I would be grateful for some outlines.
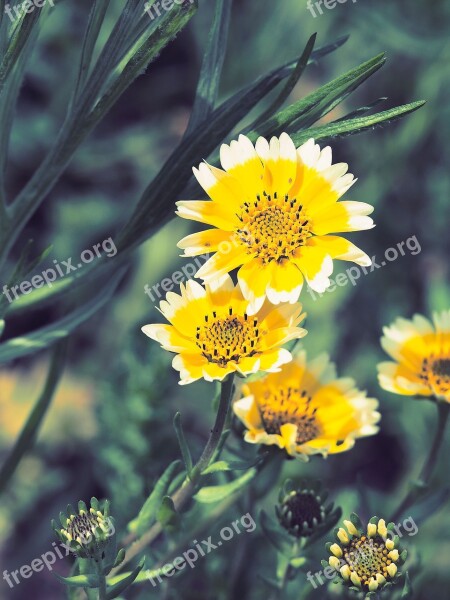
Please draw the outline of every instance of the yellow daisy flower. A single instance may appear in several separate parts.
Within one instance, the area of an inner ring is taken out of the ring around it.
[[[261,379],[244,385],[242,389],[244,397],[234,404],[234,412],[247,428],[245,440],[250,443],[276,445],[286,451],[289,455],[306,459],[308,455],[319,454],[326,455],[345,451],[353,447],[356,438],[375,434],[378,430],[377,423],[381,415],[376,410],[378,406],[378,400],[367,398],[365,394],[354,387],[354,381],[350,378],[336,379],[335,367],[329,360],[327,355],[322,355],[307,363],[305,352],[300,352],[291,363],[283,366],[279,373],[268,375]]]
[[[311,138],[297,149],[288,134],[284,133],[279,138],[273,137],[270,142],[260,136],[255,145],[243,135],[229,145],[222,145],[220,155],[223,170],[204,163],[193,170],[196,178],[212,201],[182,201],[177,203],[179,216],[215,227],[186,237],[177,244],[184,251],[184,256],[193,256],[211,252],[216,252],[197,272],[197,276],[206,281],[239,268],[238,277],[245,298],[251,301],[250,312],[257,312],[262,305],[266,296],[274,304],[297,301],[305,278],[313,290],[322,293],[330,284],[329,278],[333,269],[333,259],[349,260],[366,267],[371,264],[371,258],[343,237],[328,234],[369,229],[375,225],[369,216],[374,208],[367,203],[337,200],[356,182],[346,163],[332,164],[332,152],[330,146],[322,149]]]
[[[412,320],[399,318],[389,327],[385,327],[383,331],[384,335],[381,340],[382,348],[397,362],[384,362],[379,365],[379,380],[381,387],[388,391],[404,395],[433,396],[444,402],[450,402],[450,310],[439,313],[434,313],[433,324],[427,319],[420,315],[415,315]]]
[[[181,295],[170,292],[160,304],[161,312],[171,324],[155,324],[143,326],[142,331],[149,337],[159,342],[164,349],[177,353],[172,363],[174,368],[180,372],[180,384],[186,384],[202,378],[208,381],[222,380],[229,374],[235,372],[245,375],[259,371],[277,371],[281,365],[293,359],[291,353],[280,346],[291,340],[303,337],[308,332],[298,326],[305,317],[300,304],[286,304],[275,307],[268,302],[255,314],[250,317],[248,311],[248,302],[243,296],[239,285],[234,285],[230,277],[227,275],[219,279],[210,281],[205,287],[192,280],[180,285]]]

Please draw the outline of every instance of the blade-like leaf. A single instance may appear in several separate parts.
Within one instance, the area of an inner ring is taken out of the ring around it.
[[[137,517],[128,524],[128,530],[139,535],[149,528],[156,518],[158,509],[159,509],[173,477],[181,464],[181,461],[177,460],[170,464],[159,479],[149,497],[143,506]]]
[[[273,115],[284,103],[288,98],[304,72],[305,69],[309,63],[316,39],[318,33],[314,33],[309,39],[303,52],[294,70],[279,95],[264,113],[249,127],[249,131],[255,128]]]
[[[115,584],[108,588],[107,594],[106,596],[107,600],[111,600],[118,597],[120,595],[132,585],[141,571],[144,565],[145,558],[140,561],[138,566],[130,573],[123,576],[118,576],[122,578]]]
[[[308,139],[313,138],[317,140],[341,137],[352,135],[383,125],[389,124],[408,114],[413,112],[425,104],[425,101],[417,101],[369,116],[356,118],[309,129],[292,135],[295,144],[300,145]]]
[[[275,135],[287,129],[295,123],[299,124],[299,119],[303,116],[313,122],[333,107],[383,65],[386,59],[384,52],[328,83],[269,119],[260,125],[250,137],[255,138],[259,136]]]
[[[54,571],[54,576],[62,583],[67,586],[72,587],[95,588],[98,586],[98,581],[96,575],[77,575],[66,577],[61,576]]]
[[[45,348],[67,336],[76,328],[87,320],[110,299],[124,273],[121,269],[112,279],[108,286],[90,300],[80,306],[63,318],[49,325],[27,335],[9,340],[0,345],[0,364],[35,352]]]
[[[206,121],[213,110],[217,99],[222,69],[226,51],[228,34],[232,4],[232,0],[217,0],[216,7],[213,23],[204,55],[193,108],[185,136],[189,135],[205,121]]]
[[[205,487],[199,490],[193,497],[200,503],[212,503],[220,501],[228,497],[236,492],[254,478],[257,472],[255,469],[251,469],[237,479],[225,484],[221,485]]]
[[[0,470],[0,493],[4,490],[24,455],[29,451],[33,444],[42,422],[49,407],[63,372],[66,358],[67,340],[64,340],[55,347],[49,369],[46,382],[43,390],[27,420],[19,436],[10,452]]]
[[[242,470],[246,470],[255,466],[261,462],[268,454],[258,456],[254,461],[235,461],[221,460],[213,463],[209,466],[203,471],[203,475],[205,475],[217,472],[225,471]]]

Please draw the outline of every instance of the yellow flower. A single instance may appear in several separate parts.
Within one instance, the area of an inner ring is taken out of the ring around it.
[[[299,298],[304,278],[314,290],[321,293],[330,285],[329,277],[333,269],[332,259],[350,260],[364,266],[371,265],[371,258],[343,237],[328,234],[368,229],[374,226],[371,218],[367,216],[374,209],[369,204],[351,201],[336,202],[356,181],[345,163],[332,164],[332,154],[330,146],[322,149],[311,139],[297,149],[288,134],[284,133],[279,138],[273,137],[270,142],[260,136],[254,147],[248,138],[242,135],[229,145],[222,145],[220,155],[223,171],[203,162],[193,173],[212,201],[182,201],[177,203],[179,216],[209,225],[215,228],[190,235],[181,240],[177,245],[185,251],[184,256],[193,256],[211,252],[216,252],[200,269],[196,275],[206,281],[239,268],[238,276],[245,298],[251,301],[250,312],[256,312],[262,306],[265,296],[273,303],[294,302]]]
[[[236,372],[245,375],[259,371],[277,371],[281,365],[293,359],[291,353],[280,346],[291,340],[303,337],[307,332],[298,326],[305,316],[301,311],[301,304],[287,304],[276,307],[267,302],[257,313],[250,317],[248,313],[248,301],[244,299],[239,285],[235,286],[227,275],[204,286],[192,280],[180,285],[181,295],[170,292],[160,304],[161,312],[171,324],[156,324],[143,326],[142,331],[151,338],[159,342],[164,349],[177,353],[172,363],[174,368],[180,372],[180,384],[186,384],[202,378],[208,381],[224,379],[229,373]]]
[[[274,445],[284,449],[291,456],[305,458],[309,455],[319,453],[325,456],[329,453],[337,453],[345,451],[353,447],[355,438],[374,434],[379,430],[376,426],[380,416],[376,409],[379,403],[374,399],[367,398],[364,392],[357,390],[352,379],[336,379],[335,368],[326,355],[322,355],[306,364],[305,352],[300,352],[292,362],[282,367],[279,373],[267,375],[263,379],[246,384],[241,388],[245,397],[234,403],[234,411],[247,428],[245,438],[246,442]]]
[[[381,387],[388,391],[404,395],[433,396],[444,402],[450,402],[450,310],[439,313],[434,313],[433,324],[427,319],[420,315],[415,315],[412,320],[399,318],[389,327],[383,329],[384,336],[381,340],[382,348],[397,362],[384,362],[379,365],[379,380]]]

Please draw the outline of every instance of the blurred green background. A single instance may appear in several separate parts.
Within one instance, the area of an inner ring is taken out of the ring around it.
[[[382,51],[388,51],[388,64],[327,118],[337,118],[386,95],[382,109],[420,99],[428,100],[426,106],[396,124],[333,143],[334,161],[346,161],[359,180],[347,197],[374,204],[376,229],[351,236],[351,240],[382,262],[386,250],[412,237],[412,251],[346,285],[315,299],[305,291],[301,297],[308,315],[305,347],[311,356],[327,350],[337,363],[340,374],[354,377],[359,386],[380,400],[382,416],[380,435],[358,442],[352,452],[307,464],[288,462],[285,469],[294,479],[307,474],[324,479],[333,499],[347,514],[356,509],[364,517],[391,512],[420,468],[429,445],[435,417],[433,405],[387,394],[377,385],[376,364],[385,358],[379,344],[382,327],[395,318],[449,308],[450,168],[447,146],[450,133],[450,40],[450,4],[444,0],[348,1],[313,17],[304,0],[235,0],[221,92],[223,98],[272,68],[299,55],[311,33],[318,31],[318,46],[349,34],[347,44],[309,68],[291,95],[294,100]],[[48,523],[68,503],[93,496],[109,497],[119,524],[123,527],[135,514],[168,462],[179,456],[171,419],[179,409],[195,456],[201,449],[213,417],[211,402],[215,386],[199,382],[180,389],[168,355],[139,332],[143,324],[161,320],[150,299],[144,293],[144,284],[152,286],[184,264],[174,243],[193,229],[190,223],[174,220],[141,247],[115,297],[71,338],[69,365],[34,449],[23,462],[0,504],[0,569],[15,570],[52,548],[53,537]],[[214,2],[204,2],[191,23],[134,84],[79,151],[43,207],[39,209],[22,236],[22,243],[33,237],[41,250],[52,244],[50,259],[64,260],[115,234],[130,213],[134,202],[181,137],[188,121]],[[13,196],[31,176],[62,122],[90,1],[63,1],[50,12],[21,93],[9,165],[8,193]],[[275,551],[257,531],[237,538],[196,565],[195,569],[172,581],[166,591],[143,584],[126,593],[128,598],[182,598],[191,599],[258,598],[269,593],[257,574],[275,572]],[[415,599],[450,598],[449,552],[450,514],[445,505],[424,521],[415,537],[407,541],[423,565],[414,575]],[[44,380],[48,355],[45,351],[0,371],[0,460],[7,454]],[[0,579],[0,599],[57,600],[64,597],[64,588],[45,570],[11,589]],[[19,316],[9,324],[10,337],[46,321],[57,308]],[[337,597],[337,591],[311,590],[303,574],[288,588],[290,598]],[[249,493],[222,518],[224,526],[249,510]],[[448,482],[448,441],[434,481],[444,487]],[[318,571],[325,551],[319,541],[310,568]],[[109,20],[119,13],[122,2],[112,0]],[[272,515],[276,489],[263,504]],[[71,559],[56,566],[58,573],[68,574]],[[206,535],[218,535],[219,520]],[[351,265],[338,263],[335,275]],[[261,506],[250,509],[255,520]]]

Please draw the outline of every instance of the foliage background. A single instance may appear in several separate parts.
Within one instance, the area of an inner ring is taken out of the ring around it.
[[[314,19],[301,0],[264,3],[253,0],[235,0],[221,94],[224,98],[260,74],[299,54],[312,32],[317,31],[319,45],[350,33],[347,44],[308,69],[291,96],[295,99],[385,49],[389,63],[337,109],[334,118],[386,95],[386,108],[425,97],[428,105],[395,125],[336,142],[333,146],[336,159],[348,162],[359,180],[348,197],[374,204],[377,228],[363,235],[352,234],[352,239],[371,255],[381,257],[385,250],[414,235],[423,249],[417,256],[406,255],[351,284],[314,301],[305,291],[301,297],[309,316],[304,344],[311,356],[327,349],[343,374],[355,377],[359,385],[380,399],[383,418],[379,436],[359,442],[351,453],[308,464],[286,463],[286,472],[295,478],[307,474],[323,478],[345,514],[357,508],[365,516],[391,510],[405,492],[408,476],[418,474],[434,423],[433,406],[384,393],[377,384],[375,363],[384,358],[378,342],[382,326],[397,316],[448,308],[449,280],[450,168],[447,147],[450,131],[449,107],[450,5],[446,2],[348,0]],[[33,452],[24,460],[0,506],[0,569],[15,570],[50,549],[54,540],[48,522],[68,503],[94,495],[111,498],[119,524],[124,525],[136,513],[159,474],[179,454],[171,422],[179,409],[194,452],[200,451],[210,426],[212,386],[200,383],[180,388],[168,356],[140,333],[140,325],[159,319],[143,287],[159,282],[183,264],[174,242],[189,231],[190,224],[175,219],[139,249],[122,285],[111,301],[71,338],[69,366]],[[180,138],[188,121],[213,4],[205,3],[192,22],[133,85],[79,151],[61,179],[22,235],[21,244],[33,237],[42,251],[52,243],[51,259],[64,260],[113,235],[142,190]],[[55,6],[44,28],[22,89],[9,164],[8,193],[14,195],[31,176],[63,117],[74,62],[89,8],[88,0],[66,1]],[[257,574],[274,571],[274,548],[262,543],[260,529],[232,541],[170,584],[167,598],[256,598],[268,591]],[[6,455],[44,379],[48,354],[43,352],[10,365],[0,373],[0,459]],[[415,599],[450,596],[449,552],[450,514],[442,506],[408,543],[419,551],[424,569],[414,578]],[[48,600],[63,598],[63,587],[45,570],[11,590],[0,580],[0,598]],[[47,321],[55,308],[21,315],[9,323],[9,338]],[[246,495],[241,506],[233,506],[223,518],[224,526],[249,510],[256,519],[260,506],[249,509]],[[128,592],[130,598],[164,597],[147,583]],[[302,575],[289,588],[291,598],[306,597],[308,584]],[[449,482],[445,451],[435,478],[443,487]],[[312,570],[319,570],[324,551],[318,542]],[[273,514],[274,492],[263,502],[268,513]],[[58,573],[67,573],[71,565],[57,565]],[[122,7],[114,1],[109,19]],[[219,535],[219,521],[207,535]],[[324,598],[324,589],[307,597]]]

